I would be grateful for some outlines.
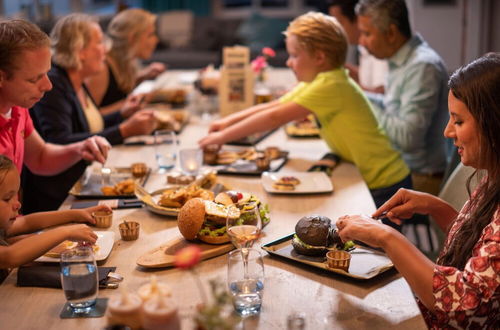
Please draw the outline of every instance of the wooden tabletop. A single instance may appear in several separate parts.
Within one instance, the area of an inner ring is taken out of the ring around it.
[[[336,274],[277,259],[263,251],[265,267],[265,285],[262,310],[259,316],[243,320],[244,329],[285,329],[287,316],[299,311],[305,315],[307,329],[394,329],[398,328],[427,329],[409,287],[404,279],[393,270],[366,281],[355,280]],[[127,287],[132,291],[136,290],[154,274],[172,287],[174,298],[180,307],[183,329],[192,329],[192,324],[190,320],[195,306],[202,301],[191,274],[174,268],[151,270],[142,269],[136,265],[137,258],[152,249],[180,235],[175,219],[153,214],[144,208],[115,210],[113,224],[109,229],[115,233],[114,249],[102,265],[117,267],[117,272],[124,276]],[[274,195],[264,192],[260,177],[218,176],[219,181],[235,189],[254,193],[270,206],[271,223],[264,229],[265,236],[256,243],[255,248],[293,232],[295,224],[302,216],[315,213],[327,216],[334,220],[341,215],[365,213],[370,214],[375,208],[367,188],[355,166],[342,162],[334,171],[331,179],[334,187],[334,192],[330,194],[294,195]],[[43,288],[15,287],[17,275],[15,270],[0,287],[0,329],[100,329],[106,325],[106,318],[60,319],[59,314],[65,301],[63,290]],[[329,150],[323,141],[316,139],[291,139],[286,136],[282,128],[260,143],[259,147],[276,146],[290,151],[289,160],[282,171],[306,171],[313,161],[318,159]],[[154,146],[119,146],[112,149],[107,166],[128,166],[133,162],[144,161],[155,169]],[[207,290],[209,279],[217,279],[226,284],[227,257],[223,255],[199,263],[197,269]],[[207,123],[194,118],[181,134],[181,147],[192,145],[207,132]],[[141,223],[140,239],[130,242],[121,241],[117,225],[124,218]],[[146,183],[146,190],[151,191],[165,186],[165,176],[154,172]],[[99,292],[99,297],[109,297],[119,292],[115,290],[106,289]],[[69,196],[62,208],[68,208],[75,199]]]

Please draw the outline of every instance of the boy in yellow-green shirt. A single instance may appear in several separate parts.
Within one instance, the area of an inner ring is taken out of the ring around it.
[[[285,33],[287,50],[290,55],[286,65],[294,71],[299,83],[294,89],[278,100],[255,106],[223,118],[212,123],[209,130],[210,134],[199,141],[202,147],[212,144],[221,144],[244,137],[257,132],[273,129],[290,121],[303,118],[312,112],[321,123],[321,135],[331,149],[343,159],[356,165],[368,186],[378,208],[401,187],[411,188],[410,172],[398,152],[393,149],[389,140],[380,128],[371,110],[369,102],[359,87],[348,75],[343,66],[345,61],[347,46],[345,34],[340,25],[335,19],[320,13],[309,12],[291,22]]]

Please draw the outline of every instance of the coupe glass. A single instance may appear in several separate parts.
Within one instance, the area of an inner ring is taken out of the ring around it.
[[[245,278],[248,276],[248,250],[252,247],[254,242],[259,238],[262,225],[260,210],[256,203],[253,205],[248,205],[241,210],[240,218],[236,219],[228,216],[226,222],[226,230],[233,244],[241,253],[243,260]]]
[[[61,281],[63,290],[69,305],[73,308],[75,313],[88,313],[96,301],[98,293],[98,273],[93,251],[92,247],[84,246],[79,246],[75,248],[61,253]]]

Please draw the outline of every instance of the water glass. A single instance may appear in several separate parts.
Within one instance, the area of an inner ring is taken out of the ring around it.
[[[183,149],[179,151],[180,166],[183,172],[189,175],[197,175],[202,166],[203,160],[203,150],[196,148],[191,148],[189,149]]]
[[[154,132],[155,154],[156,159],[158,166],[159,172],[162,173],[166,171],[175,167],[177,158],[177,138],[175,132],[171,130],[158,130]]]
[[[75,313],[88,313],[96,301],[98,293],[98,273],[93,251],[92,247],[84,246],[79,246],[75,248],[61,253],[61,281],[63,290],[69,305],[73,308]]]
[[[261,309],[264,286],[264,267],[261,253],[255,249],[248,249],[247,270],[245,273],[243,255],[240,250],[235,250],[229,253],[228,258],[228,287],[233,299],[233,305],[235,309],[243,317],[254,315],[259,313]]]

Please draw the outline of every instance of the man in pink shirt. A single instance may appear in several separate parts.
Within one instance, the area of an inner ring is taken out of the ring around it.
[[[24,163],[34,173],[44,175],[54,175],[68,168],[82,159],[93,161],[105,162],[110,145],[104,137],[94,136],[82,141],[66,145],[58,145],[46,143],[35,130],[27,109],[31,107],[43,97],[44,93],[51,89],[52,85],[47,75],[51,65],[50,41],[47,35],[34,24],[21,20],[5,20],[0,22],[0,152],[13,160],[20,172]]]

